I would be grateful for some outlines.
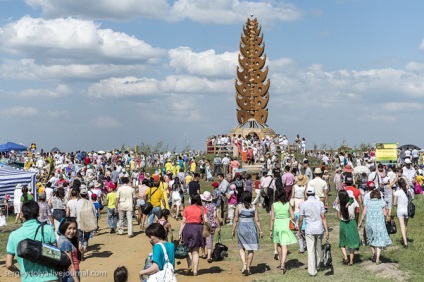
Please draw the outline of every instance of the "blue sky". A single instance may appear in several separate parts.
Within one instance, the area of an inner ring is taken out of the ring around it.
[[[292,140],[297,133],[306,138],[308,147],[324,144],[337,147],[345,138],[350,145],[379,142],[411,143],[424,146],[417,129],[422,119],[424,91],[424,38],[423,1],[326,1],[158,0],[36,0],[16,1],[0,0],[0,122],[2,130],[0,142],[12,141],[28,145],[33,142],[47,150],[55,146],[67,151],[79,149],[96,150],[143,143],[156,144],[159,140],[182,149],[185,135],[193,148],[204,150],[204,141],[209,135],[227,133],[237,125],[234,82],[236,75],[237,57],[242,27],[252,10],[262,26],[271,82],[268,124],[278,133],[286,134]]]

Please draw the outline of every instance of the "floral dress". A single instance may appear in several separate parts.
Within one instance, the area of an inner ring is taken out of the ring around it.
[[[382,199],[378,199],[374,198],[366,201],[365,205],[367,210],[366,213],[366,231],[369,242],[370,245],[376,247],[384,247],[391,244],[392,242],[388,234],[385,223],[385,219],[383,209],[386,205],[386,202]]]

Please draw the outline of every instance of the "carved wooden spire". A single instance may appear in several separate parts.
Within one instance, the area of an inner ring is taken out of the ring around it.
[[[237,118],[240,126],[253,119],[262,124],[266,123],[268,116],[268,110],[266,107],[269,100],[269,95],[268,91],[270,84],[269,78],[264,84],[267,77],[268,71],[268,66],[264,69],[266,61],[266,55],[264,55],[265,44],[263,41],[263,33],[261,36],[261,26],[258,27],[258,22],[256,18],[252,20],[248,18],[246,24],[243,28],[243,32],[241,36],[240,49],[240,53],[238,58],[239,64],[237,71],[237,78],[235,81],[237,109]]]

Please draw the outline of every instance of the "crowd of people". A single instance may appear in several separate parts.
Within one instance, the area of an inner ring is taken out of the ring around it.
[[[79,281],[79,262],[84,259],[90,239],[95,236],[102,210],[107,206],[107,220],[110,233],[126,234],[131,239],[134,235],[134,222],[143,230],[153,246],[152,263],[139,272],[141,279],[164,270],[168,263],[175,267],[174,235],[169,216],[180,222],[177,238],[188,248],[187,263],[187,275],[198,276],[200,257],[212,262],[213,237],[220,232],[223,225],[229,225],[234,238],[237,234],[242,274],[250,276],[254,254],[259,248],[259,239],[265,236],[258,212],[263,208],[270,216],[269,233],[274,245],[274,259],[279,261],[279,269],[283,275],[287,272],[288,245],[298,243],[298,253],[307,252],[308,275],[315,276],[323,267],[322,240],[330,237],[326,214],[329,208],[335,208],[340,222],[339,245],[345,265],[354,265],[354,251],[362,245],[369,245],[373,262],[381,264],[380,256],[383,249],[392,243],[385,224],[391,219],[391,209],[394,204],[397,208],[397,216],[402,235],[402,245],[407,248],[408,205],[421,190],[423,183],[423,167],[417,154],[411,152],[400,155],[399,164],[385,165],[375,163],[375,151],[360,154],[341,153],[331,154],[323,152],[314,153],[313,159],[319,160],[313,166],[310,160],[313,156],[303,151],[305,159],[297,159],[294,155],[283,151],[280,156],[273,152],[271,143],[265,146],[264,163],[261,173],[255,174],[237,171],[240,166],[239,158],[227,154],[215,156],[211,163],[206,157],[187,154],[158,154],[160,166],[151,174],[146,172],[147,164],[142,162],[141,154],[129,152],[67,153],[27,154],[26,166],[37,173],[37,191],[33,196],[26,186],[16,185],[13,201],[16,218],[15,223],[23,222],[22,227],[11,233],[7,247],[6,266],[11,270],[16,270],[12,260],[17,254],[17,245],[20,240],[33,236],[39,224],[45,225],[44,235],[36,234],[35,238],[56,245],[69,256],[72,263],[68,269],[60,274],[63,281]],[[21,277],[31,279],[42,271],[52,274],[46,281],[56,281],[52,271],[35,263],[25,262],[17,256]],[[330,183],[334,183],[333,188],[338,195],[334,203],[329,202]],[[128,277],[125,266],[114,271],[117,277]],[[210,181],[212,187],[206,189],[200,186],[200,180]],[[334,176],[329,176],[333,165],[335,169]],[[208,226],[208,233],[204,233],[204,225]]]

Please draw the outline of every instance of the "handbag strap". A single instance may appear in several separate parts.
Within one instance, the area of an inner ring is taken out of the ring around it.
[[[164,253],[164,257],[166,262],[170,262],[169,259],[168,255],[167,254],[165,246],[164,247],[163,243],[158,243],[162,248],[162,249]]]
[[[41,228],[41,233],[42,235],[41,242],[44,243],[44,225],[46,224],[41,223],[40,224],[37,228],[35,233],[34,238],[33,240],[36,241],[36,237],[40,228]]]
[[[219,230],[218,235],[217,243],[220,243],[221,239],[221,234]]]

